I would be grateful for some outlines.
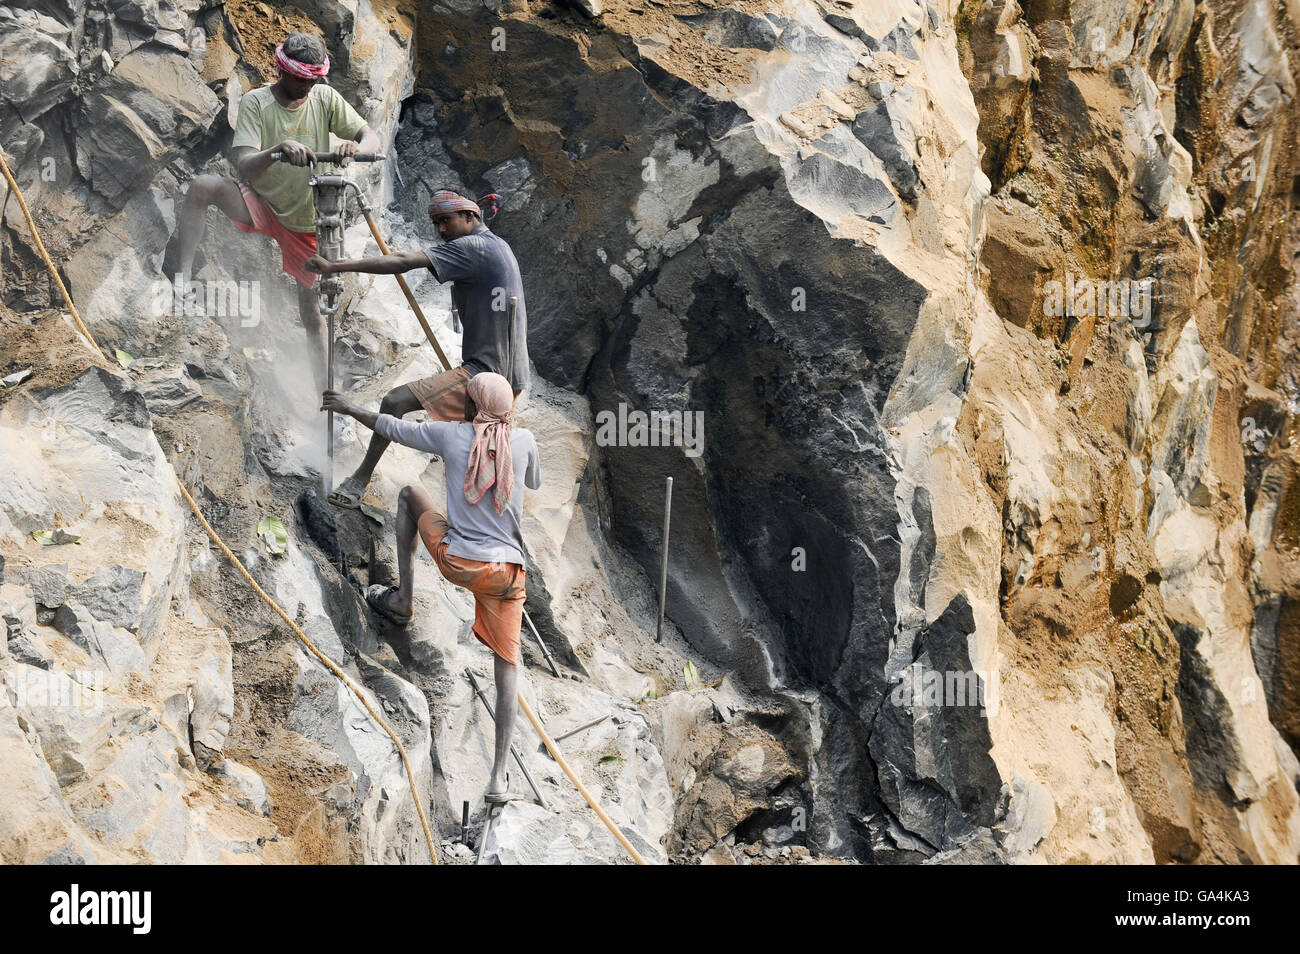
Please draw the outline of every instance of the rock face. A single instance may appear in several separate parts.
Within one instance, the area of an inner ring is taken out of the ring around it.
[[[527,289],[536,380],[519,413],[542,447],[546,484],[526,502],[530,617],[567,675],[553,678],[526,628],[524,694],[554,736],[601,719],[562,744],[587,785],[647,860],[740,863],[834,857],[876,862],[1294,862],[1300,850],[1297,743],[1300,498],[1291,435],[1297,403],[1296,158],[1294,10],[1251,0],[834,3],[487,5],[437,0],[418,12],[313,0],[296,8],[90,2],[0,10],[0,140],[92,332],[128,366],[106,368],[67,325],[13,202],[4,206],[0,377],[32,367],[32,377],[0,393],[0,611],[0,743],[9,772],[0,851],[6,861],[423,861],[426,855],[402,766],[386,734],[250,593],[192,524],[174,486],[179,474],[253,573],[326,654],[343,666],[404,740],[441,841],[459,835],[462,804],[479,805],[493,730],[464,673],[490,684],[486,653],[470,632],[472,601],[418,561],[415,622],[404,633],[377,626],[360,594],[393,575],[393,508],[405,483],[445,493],[441,466],[400,447],[385,456],[363,513],[333,511],[319,501],[324,452],[289,283],[268,243],[211,214],[200,280],[237,285],[231,308],[186,310],[158,279],[184,185],[197,172],[224,173],[233,117],[285,29],[312,28],[329,40],[334,82],[391,144],[390,161],[358,172],[394,248],[428,245],[427,194],[444,185],[503,196],[495,229],[516,248]],[[548,804],[512,803],[484,847],[485,860],[506,864],[622,861],[621,851],[522,724],[517,745]],[[437,366],[395,285],[384,276],[351,276],[338,339],[340,379],[366,403]],[[665,642],[653,639],[665,476],[674,478]],[[460,358],[446,288],[415,272],[411,281],[452,361]],[[367,435],[339,425],[335,474],[356,465]],[[254,529],[264,515],[285,523],[286,553],[268,554]],[[359,221],[347,232],[350,255],[376,252]],[[32,533],[58,530],[80,541],[43,545]]]
[[[421,27],[423,44],[448,55],[419,60],[429,98],[408,111],[406,159],[420,172],[449,168],[476,189],[510,172],[521,205],[498,226],[539,271],[533,352],[542,374],[591,396],[593,410],[703,411],[706,439],[699,457],[652,447],[604,447],[614,536],[650,574],[657,564],[662,476],[674,476],[674,544],[669,570],[669,612],[702,654],[794,704],[789,717],[811,741],[801,790],[812,799],[811,844],[875,859],[1223,860],[1296,858],[1294,763],[1270,724],[1249,643],[1276,639],[1254,616],[1252,549],[1269,550],[1272,528],[1260,524],[1248,545],[1242,463],[1291,426],[1279,392],[1259,443],[1240,451],[1241,394],[1287,384],[1270,335],[1233,330],[1243,281],[1217,261],[1290,261],[1283,245],[1257,236],[1286,213],[1289,179],[1276,145],[1292,126],[1293,71],[1278,37],[1295,28],[1252,4],[1162,4],[1139,19],[1140,4],[967,5],[859,4],[848,12],[792,3],[710,13],[605,9],[600,32],[562,18],[505,17],[510,55],[490,60],[456,47],[453,36],[487,29],[496,16],[451,5]],[[970,709],[897,692],[926,673],[957,673],[999,704]],[[1209,168],[1248,147],[1232,124],[1252,129],[1252,193],[1234,207]],[[1232,95],[1199,88],[1189,109],[1175,95],[1204,80],[1212,68],[1242,76]],[[1106,313],[1111,287],[1073,294],[1073,278],[1123,283],[1124,315]],[[1052,285],[1071,285],[1070,307],[1051,309]],[[1243,787],[1225,801],[1222,771]]]

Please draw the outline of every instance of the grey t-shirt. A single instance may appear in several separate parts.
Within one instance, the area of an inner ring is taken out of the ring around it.
[[[525,566],[524,543],[521,528],[524,488],[537,489],[541,486],[540,455],[532,432],[522,428],[513,429],[510,442],[515,480],[509,506],[499,516],[493,503],[491,487],[477,504],[470,504],[464,495],[464,480],[474,436],[474,426],[468,422],[408,422],[386,414],[380,414],[373,429],[380,436],[408,447],[440,455],[445,461],[449,554],[485,562],[507,562]]]
[[[509,245],[480,222],[473,232],[447,243],[430,246],[425,250],[436,278],[441,282],[453,281],[452,298],[463,325],[462,364],[472,372],[492,371],[506,376],[514,390],[523,390],[529,382],[529,364],[527,348],[527,317],[524,295],[518,263]],[[513,340],[508,334],[510,297],[518,299]]]

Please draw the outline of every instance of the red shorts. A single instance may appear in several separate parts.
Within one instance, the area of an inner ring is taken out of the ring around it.
[[[519,658],[521,625],[526,594],[526,572],[523,566],[513,563],[480,561],[448,554],[449,543],[445,538],[449,528],[445,517],[438,511],[431,509],[421,515],[417,525],[419,534],[443,576],[451,583],[468,589],[475,595],[475,610],[474,635],[504,661],[518,666]]]
[[[276,240],[281,249],[283,270],[303,285],[309,287],[314,286],[317,275],[302,268],[306,260],[316,253],[317,244],[314,232],[302,233],[291,230],[282,225],[273,211],[249,185],[238,183],[253,224],[247,225],[238,222],[234,223],[242,232],[264,234]]]

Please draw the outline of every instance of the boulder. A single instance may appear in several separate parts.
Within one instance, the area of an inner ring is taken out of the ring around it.
[[[228,759],[221,761],[214,770],[214,774],[226,781],[236,794],[236,802],[241,808],[262,816],[269,816],[271,812],[271,805],[265,781],[252,769]]]
[[[186,56],[144,46],[127,54],[82,102],[77,143],[77,166],[94,190],[119,208],[130,194],[189,143],[204,132],[222,108],[218,97],[206,86]]]
[[[80,604],[70,600],[59,607],[54,619],[55,628],[89,654],[92,660],[114,675],[120,676],[130,672],[142,672],[148,667],[144,651],[129,631],[99,620]]]
[[[702,14],[679,17],[681,21],[702,32],[706,42],[716,46],[737,49],[754,49],[768,51],[773,49],[777,41],[777,31],[769,19],[732,8],[727,8]]]
[[[18,616],[6,615],[4,621],[7,633],[7,654],[16,662],[42,669],[50,669],[55,659],[40,638],[26,626]]]
[[[91,367],[63,385],[32,391],[33,401],[0,406],[0,442],[15,465],[0,476],[6,504],[0,504],[0,536],[23,567],[23,577],[34,581],[34,598],[47,606],[59,605],[65,610],[57,625],[89,651],[102,652],[101,661],[118,672],[137,669],[157,651],[163,621],[181,563],[184,526],[172,473],[151,430],[143,398],[122,375]],[[78,543],[44,548],[33,540],[29,531],[54,527],[56,515],[81,538]]]
[[[62,798],[56,776],[29,736],[20,726],[17,712],[5,699],[6,692],[0,689],[0,752],[5,767],[3,793],[8,808],[0,815],[0,856],[6,864],[95,864],[98,860],[96,851]]]
[[[24,122],[31,122],[68,96],[76,82],[79,70],[75,56],[68,44],[73,42],[71,27],[34,10],[0,7],[0,98],[17,112]]]

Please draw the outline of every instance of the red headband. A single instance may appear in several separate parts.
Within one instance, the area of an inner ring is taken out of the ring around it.
[[[287,73],[303,79],[319,79],[324,77],[328,74],[330,67],[328,55],[322,65],[307,64],[293,59],[283,53],[283,43],[276,47],[274,55],[275,62],[278,68]]]
[[[448,190],[440,190],[432,195],[430,199],[430,214],[437,215],[465,211],[474,213],[481,216],[481,211],[478,204],[466,198]]]

